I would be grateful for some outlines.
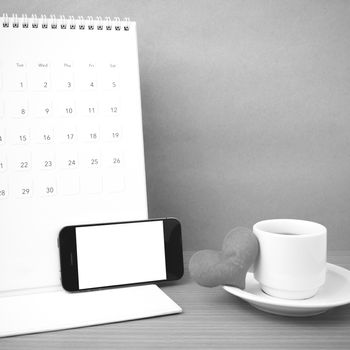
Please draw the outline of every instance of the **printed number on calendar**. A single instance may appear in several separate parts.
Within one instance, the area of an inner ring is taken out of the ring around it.
[[[46,187],[45,192],[47,194],[53,194],[54,192],[54,187]]]
[[[22,188],[21,191],[22,195],[29,195],[30,193],[30,189],[28,188]]]

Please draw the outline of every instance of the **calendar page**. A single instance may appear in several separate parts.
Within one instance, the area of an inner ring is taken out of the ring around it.
[[[55,286],[60,285],[60,274],[57,238],[62,227],[70,225],[142,219],[147,218],[147,206],[136,30],[135,22],[104,19],[61,19],[2,17],[0,21],[0,255],[0,292],[22,289]]]

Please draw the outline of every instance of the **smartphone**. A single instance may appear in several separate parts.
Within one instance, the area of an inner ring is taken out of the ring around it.
[[[170,281],[180,279],[183,275],[183,258],[181,232],[181,226],[179,220],[172,218],[148,220],[71,226],[65,227],[60,231],[58,241],[60,254],[61,280],[63,288],[68,291],[74,292],[151,282]]]

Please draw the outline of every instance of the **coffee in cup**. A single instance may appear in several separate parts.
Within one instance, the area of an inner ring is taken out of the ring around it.
[[[323,225],[313,222],[303,220],[287,219],[262,220],[253,226],[253,231],[259,241],[260,251],[254,266],[254,276],[260,284],[261,288],[265,293],[275,297],[287,299],[306,299],[315,295],[320,287],[325,283],[326,274],[327,244],[327,230]]]

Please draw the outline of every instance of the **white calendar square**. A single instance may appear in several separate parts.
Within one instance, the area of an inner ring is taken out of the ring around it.
[[[101,137],[100,133],[100,129],[99,125],[95,122],[96,123],[90,122],[86,122],[81,128],[80,137],[81,135],[82,140],[88,143],[96,143],[100,141]]]
[[[117,96],[112,96],[108,98],[105,97],[102,104],[101,111],[103,115],[113,117],[118,117],[120,112],[120,102]]]
[[[56,159],[55,152],[52,150],[41,150],[35,154],[34,155],[35,160],[34,164],[37,170],[38,169],[44,171],[51,171],[55,170],[56,166]]]
[[[83,62],[80,64],[78,73],[79,83],[78,85],[81,90],[86,91],[91,91],[89,92],[97,91],[99,82],[98,81],[98,67],[97,63],[93,61],[88,61],[90,62]]]
[[[11,144],[14,145],[27,145],[29,144],[31,140],[31,136],[29,127],[18,123],[16,123],[14,127],[9,131],[11,136]]]
[[[111,142],[118,143],[121,141],[122,131],[122,123],[119,121],[114,121],[112,122],[107,122],[102,126],[102,130],[101,131],[103,139],[107,142]]]
[[[31,90],[36,91],[49,91],[51,88],[51,67],[50,63],[44,60],[41,61],[32,63],[31,65],[31,69],[29,71],[30,73],[28,79],[30,86],[29,86]]]
[[[105,68],[108,73],[106,74],[102,74],[101,79],[103,89],[108,90],[115,91],[118,89],[119,85],[120,78],[119,77],[119,68],[117,63],[110,62],[105,64]]]
[[[31,170],[32,168],[32,157],[31,152],[26,149],[17,148],[12,154],[10,160],[10,166],[11,172],[19,172],[17,171],[23,172],[27,172]]]
[[[8,197],[8,185],[7,181],[3,179],[0,176],[0,200],[6,200]]]
[[[11,117],[17,119],[26,118],[29,114],[28,106],[28,102],[27,98],[23,95],[18,96],[18,94],[11,94],[7,100],[6,107],[6,114]]]
[[[33,194],[33,181],[32,179],[27,177],[28,176],[17,176],[13,179],[12,186],[12,192],[15,197],[16,198],[22,200],[27,200],[31,198]]]
[[[27,63],[22,60],[13,58],[12,60],[7,62],[3,67],[4,83],[4,88],[9,91],[14,91],[21,92],[27,90]]]
[[[99,168],[102,166],[102,162],[101,153],[99,149],[95,149],[91,147],[86,147],[84,152],[81,153],[81,164],[82,168],[87,169],[94,169]]]
[[[0,147],[5,144],[6,139],[5,132],[5,128],[0,126]]]
[[[0,120],[0,292],[59,285],[59,257],[56,241],[61,228],[68,225],[147,219],[146,187],[142,133],[142,125],[136,30],[135,23],[131,22],[127,26],[113,25],[108,31],[104,25],[98,31],[94,20],[94,26],[55,26],[55,19],[17,18],[0,17],[0,24]]]
[[[35,129],[34,127],[31,131],[31,134],[33,138],[33,142],[41,144],[51,144],[55,142],[55,135],[53,127],[51,125],[39,124],[38,125]]]
[[[53,116],[53,108],[52,101],[53,97],[50,95],[43,93],[37,93],[39,94],[34,94],[29,102],[29,108],[31,111],[31,115],[36,118],[48,118]]]
[[[80,164],[79,161],[79,155],[78,157],[79,152],[73,148],[64,148],[66,149],[62,149],[58,156],[59,157],[58,162],[58,166],[62,169],[69,169],[73,170],[78,168]]]
[[[94,94],[88,93],[90,94],[86,94],[81,98],[79,99],[78,103],[78,107],[77,107],[79,112],[82,116],[93,117],[97,117],[99,114],[99,106],[98,101],[95,97]]]
[[[60,143],[73,145],[79,141],[79,137],[77,129],[77,127],[74,123],[65,121],[62,121],[58,127],[56,129],[57,141]]]
[[[72,196],[78,194],[80,190],[80,177],[77,171],[73,172],[62,172],[59,177],[59,179],[58,190],[64,195]]]
[[[35,179],[35,191],[36,195],[41,197],[44,198],[52,197],[58,195],[57,182],[55,175],[51,175],[47,174],[49,175],[42,175]]]
[[[76,106],[75,99],[71,97],[66,94],[62,94],[59,99],[55,99],[54,104],[54,113],[59,117],[67,118],[71,118],[75,116],[77,111],[76,110]]]
[[[0,173],[2,173],[6,171],[7,169],[7,159],[5,155],[0,153]]]
[[[90,171],[86,173],[81,177],[81,184],[82,190],[84,193],[93,194],[97,194],[102,192],[102,177],[100,172],[98,171]]]
[[[112,149],[105,152],[104,151],[103,158],[103,162],[106,167],[108,167],[116,169],[122,169],[122,168],[124,164],[122,150],[123,149],[117,147]]]
[[[0,100],[0,117],[1,119],[4,115],[4,102],[1,98]]]
[[[69,92],[73,90],[74,90],[75,86],[74,73],[74,65],[72,62],[65,60],[56,63],[53,68],[52,75],[54,78],[54,88],[59,91],[64,91]]]

